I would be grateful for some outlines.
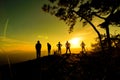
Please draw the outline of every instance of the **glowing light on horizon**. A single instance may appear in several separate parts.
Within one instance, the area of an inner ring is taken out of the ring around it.
[[[71,44],[72,49],[73,48],[77,48],[80,47],[80,42],[81,44],[82,38],[80,37],[75,37],[77,38],[73,38],[69,41]]]

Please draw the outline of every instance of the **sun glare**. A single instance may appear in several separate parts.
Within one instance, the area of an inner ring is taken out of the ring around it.
[[[70,40],[71,46],[71,47],[76,48],[80,47],[80,44],[82,40],[82,38],[73,38]]]

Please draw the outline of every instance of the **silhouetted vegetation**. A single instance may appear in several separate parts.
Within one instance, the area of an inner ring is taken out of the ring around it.
[[[104,49],[102,43],[100,32],[98,31],[96,27],[92,21],[95,18],[93,17],[97,17],[103,20],[103,22],[99,23],[98,27],[99,26],[100,26],[106,30],[107,38],[106,37],[107,41],[108,46],[106,46],[110,49],[111,48],[111,44],[109,28],[110,25],[114,25],[119,26],[120,24],[120,8],[119,10],[120,4],[120,0],[47,0],[54,4],[50,5],[51,4],[45,4],[42,9],[46,12],[56,16],[57,17],[61,20],[62,20],[67,24],[71,27],[70,28],[69,31],[72,32],[75,24],[76,24],[77,20],[81,21],[83,22],[83,26],[85,26],[88,22],[96,32],[98,35],[100,42],[100,43],[102,50]]]
[[[116,49],[120,49],[120,34],[116,34],[112,35],[112,33],[110,37],[111,43],[111,49],[114,49],[112,48]],[[104,50],[108,50],[108,48],[107,45],[108,47],[107,40],[107,35],[103,34],[101,34],[102,44],[104,48]],[[96,43],[91,45],[92,46],[94,51],[100,51],[100,43],[97,37],[96,39]]]

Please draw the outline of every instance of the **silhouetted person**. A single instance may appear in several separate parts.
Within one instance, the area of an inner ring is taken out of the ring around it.
[[[37,41],[36,46],[35,44],[36,52],[36,57],[39,58],[41,57],[41,46],[42,48],[40,41]]]
[[[59,41],[57,45],[58,49],[58,53],[62,54],[61,53],[61,47],[62,45]]]
[[[85,47],[85,43],[82,41],[80,45],[81,45],[82,51],[82,53],[85,53],[86,52]]]
[[[70,47],[70,43],[67,41],[65,45],[66,47],[66,55],[68,51],[68,49],[70,54],[71,54]]]
[[[51,51],[51,47],[50,43],[47,43],[48,52],[48,56],[49,56]]]

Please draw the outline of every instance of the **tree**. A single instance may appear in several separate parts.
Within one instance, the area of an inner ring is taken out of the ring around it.
[[[100,52],[101,51],[100,48],[100,44],[99,37],[96,37],[95,40],[96,42],[92,44],[91,43],[92,51],[96,52]],[[104,49],[105,51],[106,49],[106,39],[105,41],[106,35],[105,34],[101,34],[102,45]]]
[[[120,11],[119,7],[120,1],[118,0],[48,0],[53,4],[51,5],[46,5],[46,4],[41,8],[46,12],[51,13],[51,14],[56,16],[57,17],[61,20],[62,20],[67,24],[70,26],[69,31],[70,32],[72,32],[75,24],[77,20],[79,20],[83,22],[83,26],[84,26],[88,23],[89,23],[98,35],[100,42],[102,50],[103,50],[102,42],[100,33],[97,29],[95,25],[94,25],[92,21],[95,18],[93,17],[97,17],[104,20],[104,22],[99,24],[102,28],[105,28],[107,36],[107,41],[109,45],[109,47],[111,46],[110,39],[109,29],[109,25],[119,25],[120,21],[118,17],[120,13]]]
[[[115,25],[120,26],[120,17],[119,19],[120,15],[120,0],[92,0],[90,4],[92,8],[93,7],[96,11],[95,13],[94,11],[94,15],[98,17],[99,17],[99,18],[104,20],[104,22],[99,25],[103,28],[105,28],[107,36],[107,43],[110,50],[111,46],[111,42],[110,37],[109,26],[111,25]]]
[[[118,35],[111,35],[111,39],[112,47],[119,49],[120,47],[120,34],[116,34]]]
[[[107,40],[107,35],[105,34],[101,34],[102,40],[102,45],[103,43],[105,53],[111,55],[120,55],[119,53],[120,51],[120,34],[112,34],[110,35],[111,43],[111,48],[112,52],[109,52],[107,49],[107,42],[106,44]],[[98,37],[94,40],[96,40],[96,43],[91,44],[92,50],[93,52],[97,53],[101,52],[100,49],[100,43],[98,39],[100,39]],[[104,55],[103,53],[102,55]]]

